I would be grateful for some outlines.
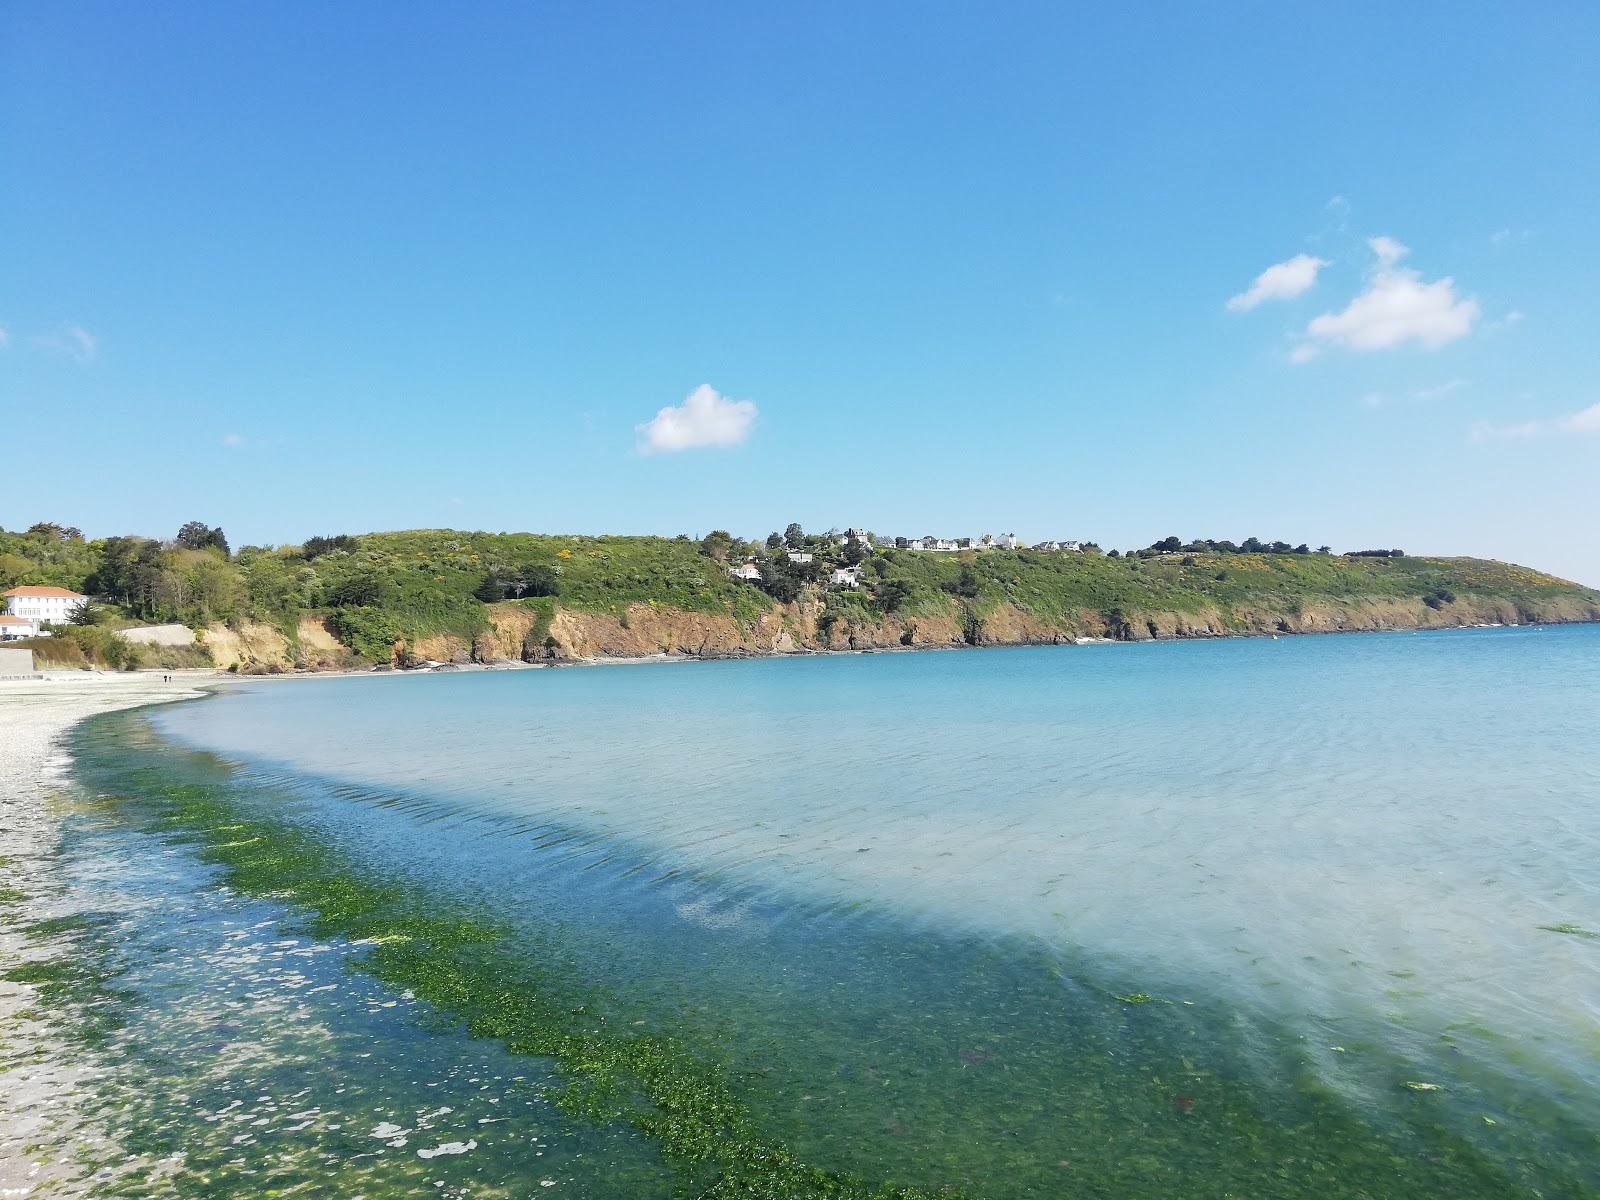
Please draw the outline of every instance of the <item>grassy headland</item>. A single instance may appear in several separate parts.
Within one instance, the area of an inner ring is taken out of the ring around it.
[[[866,546],[798,532],[750,544],[717,532],[704,539],[419,530],[309,539],[303,546],[228,548],[221,532],[196,523],[171,542],[133,537],[86,541],[76,531],[48,525],[0,535],[0,589],[35,582],[69,587],[104,599],[85,624],[35,645],[46,660],[133,665],[156,650],[117,644],[116,628],[142,622],[177,622],[196,628],[218,665],[263,670],[434,660],[480,661],[674,653],[715,656],[799,651],[1176,637],[1600,620],[1600,593],[1524,567],[1481,559],[1315,553],[1278,543],[1250,553],[1224,542],[1169,549],[1178,539],[1124,557],[1090,550],[967,550],[951,553]],[[835,568],[858,567],[856,586],[829,580]],[[752,582],[733,578],[728,568],[750,562],[759,574]]]

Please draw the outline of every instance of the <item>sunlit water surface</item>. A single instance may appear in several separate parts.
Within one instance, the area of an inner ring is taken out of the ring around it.
[[[399,878],[526,931],[529,946],[562,945],[619,1010],[739,1068],[746,1096],[771,1133],[827,1167],[981,1195],[1254,1195],[1511,1194],[1592,1195],[1600,1178],[1600,685],[1600,628],[1565,628],[814,658],[573,670],[270,682],[135,717],[105,718],[79,741],[85,782],[115,791],[119,756],[155,753],[137,727],[205,753],[208,785],[315,831],[377,878]],[[175,973],[167,992],[214,996],[244,987],[304,1004],[319,958],[249,931],[273,917],[251,908],[203,921],[201,965]],[[464,1039],[358,995],[307,1022],[330,1047],[376,1015],[418,1046],[418,1064],[448,1061]],[[627,1136],[546,1133],[546,1147],[575,1146],[638,1190],[661,1172]],[[539,1110],[539,1067],[473,1045],[473,1073]],[[497,1150],[478,1184],[560,1185],[539,1160]],[[407,1129],[434,1095],[466,1088],[441,1068],[388,1104]],[[101,813],[67,840],[84,862],[118,836]],[[144,892],[193,892],[193,879],[130,868]],[[218,1015],[189,1000],[182,1019],[204,1025]],[[315,1081],[296,1104],[327,1103]],[[232,946],[253,947],[242,975]]]

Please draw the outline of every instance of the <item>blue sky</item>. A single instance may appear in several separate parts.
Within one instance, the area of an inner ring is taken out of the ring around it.
[[[8,8],[0,54],[0,415],[39,434],[10,440],[0,491],[0,526],[58,519],[97,534],[174,531],[187,518],[222,524],[235,544],[403,526],[760,535],[791,520],[907,534],[1006,532],[1136,546],[1173,533],[1508,557],[1600,585],[1600,221],[1600,8],[1589,4],[1153,5],[1119,16],[1107,5],[141,5],[25,3]]]

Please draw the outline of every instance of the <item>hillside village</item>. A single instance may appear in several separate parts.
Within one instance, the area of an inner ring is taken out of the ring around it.
[[[808,535],[796,524],[783,534],[774,533],[742,561],[727,568],[731,577],[758,586],[775,574],[770,564],[779,556],[808,581],[814,581],[829,589],[857,589],[863,586],[863,563],[869,555],[890,551],[907,551],[934,554],[951,554],[1030,549],[1042,553],[1099,551],[1095,544],[1071,540],[1047,540],[1029,546],[1013,533],[952,538],[929,535],[918,538],[879,536],[863,528],[834,529],[820,535]],[[763,560],[769,565],[763,573]]]

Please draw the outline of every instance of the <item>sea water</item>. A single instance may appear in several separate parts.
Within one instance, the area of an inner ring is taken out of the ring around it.
[[[763,1133],[826,1170],[975,1195],[1593,1195],[1600,1182],[1600,627],[1569,627],[858,656],[260,682],[194,703],[102,718],[77,739],[85,790],[134,798],[161,772],[313,835],[369,879],[401,881],[447,910],[491,915],[523,947],[601,993],[612,1020],[667,1033],[690,1053],[724,1065]],[[368,1106],[338,1123],[415,1129],[417,1115],[502,1088],[519,1118],[439,1143],[473,1148],[417,1163],[414,1142],[378,1138],[358,1151],[439,1179],[464,1194],[647,1194],[672,1176],[631,1130],[574,1123],[543,1101],[558,1069],[451,1029],[402,996],[378,999],[340,974],[308,1017]],[[180,1078],[193,1049],[160,1029],[203,1029],[220,1018],[217,997],[245,988],[256,1065],[307,1053],[260,1014],[325,984],[261,969],[272,953],[349,954],[348,946],[280,945],[270,897],[197,903],[217,883],[127,805],[103,801],[68,821],[64,853],[85,892],[109,884],[147,898],[118,917],[131,935],[160,921],[165,960],[131,957],[116,996],[135,1012],[118,1052]],[[143,1115],[170,1145],[211,1146],[222,1096]],[[326,1132],[296,1169],[331,1182],[347,1158]],[[212,1169],[265,1170],[248,1148],[216,1143]],[[293,1110],[349,1104],[313,1078]],[[368,1055],[419,1064],[408,1083],[348,1047],[369,1042]],[[244,976],[218,947],[253,945]],[[206,966],[178,969],[192,938]],[[195,921],[174,925],[163,891]]]

